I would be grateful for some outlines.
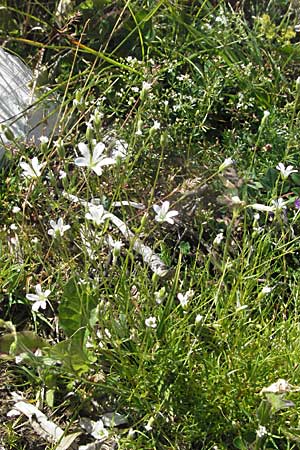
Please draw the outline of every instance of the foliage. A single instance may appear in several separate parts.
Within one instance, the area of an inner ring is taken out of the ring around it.
[[[72,2],[68,10],[66,2],[14,1],[1,3],[0,34],[6,48],[19,54],[40,76],[37,84],[46,86],[59,97],[61,107],[59,135],[41,143],[10,143],[8,164],[1,168],[0,187],[0,250],[1,318],[0,357],[9,364],[11,376],[19,380],[19,389],[28,400],[38,398],[59,421],[77,432],[80,418],[88,417],[96,421],[109,412],[118,413],[127,420],[120,426],[105,426],[120,449],[158,449],[297,448],[299,437],[299,274],[299,78],[299,38],[297,8],[285,1],[245,2],[242,9],[236,2],[118,1],[91,0]],[[11,431],[21,423],[10,418],[5,432],[7,448],[22,447]],[[285,381],[285,391],[264,391],[279,379]],[[40,173],[21,171],[33,165],[33,157]],[[80,437],[79,445],[93,439]]]

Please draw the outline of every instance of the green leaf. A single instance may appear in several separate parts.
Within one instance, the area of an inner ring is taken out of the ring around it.
[[[233,443],[234,447],[240,450],[247,450],[247,447],[244,442],[242,438],[240,437],[236,437],[233,441]]]
[[[282,409],[293,407],[295,406],[293,402],[289,400],[285,399],[285,394],[265,393],[266,397],[271,406],[272,410],[272,414],[273,413]]]
[[[44,348],[50,345],[43,339],[38,336],[33,332],[29,331],[22,331],[20,332],[15,332],[6,334],[0,337],[0,359],[13,359],[17,355],[23,353],[30,352],[34,352],[38,349]]]
[[[260,181],[264,188],[268,190],[272,190],[275,186],[279,175],[278,171],[272,168],[269,168],[266,173],[262,178]]]
[[[76,336],[78,338],[82,341],[85,334],[85,331],[89,324],[92,311],[96,306],[97,302],[91,291],[89,293],[89,287],[85,285],[79,285],[77,281],[72,277],[66,285],[64,290],[59,308],[59,324],[68,337]]]
[[[267,399],[263,399],[260,404],[256,412],[257,417],[260,424],[262,425],[266,425],[268,424],[270,420],[271,414],[272,405],[270,403]]]
[[[57,344],[50,349],[50,357],[57,361],[60,361],[66,369],[73,373],[79,374],[79,375],[88,371],[91,362],[88,357],[88,355],[83,349],[83,344],[76,339],[68,339]]]

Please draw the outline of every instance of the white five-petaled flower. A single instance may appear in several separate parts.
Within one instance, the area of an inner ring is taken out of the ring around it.
[[[114,158],[108,157],[103,156],[103,152],[105,148],[104,143],[100,142],[95,145],[95,146],[92,152],[90,152],[88,145],[84,143],[78,143],[78,147],[82,155],[82,157],[75,158],[75,165],[82,167],[87,167],[94,171],[98,176],[102,174],[102,170],[103,166],[111,165],[116,163],[116,160]]]
[[[152,317],[147,318],[145,321],[145,325],[150,328],[156,328],[157,326],[157,321],[156,317],[150,316]]]
[[[70,225],[64,225],[63,222],[63,218],[59,218],[57,222],[53,221],[55,220],[50,220],[50,224],[52,228],[51,227],[48,231],[48,234],[54,237],[63,236],[65,231],[68,231],[66,230],[70,229]]]
[[[41,176],[41,170],[46,164],[47,163],[43,163],[39,164],[38,159],[39,158],[35,157],[31,160],[30,164],[23,161],[20,162],[20,166],[23,170],[23,174],[22,175],[26,178],[33,179],[37,178]]]
[[[286,180],[292,172],[293,173],[297,173],[299,171],[295,169],[294,170],[292,165],[288,165],[286,168],[283,163],[280,162],[276,167],[277,171],[278,169],[280,173],[283,180]]]
[[[35,287],[36,294],[28,294],[27,293],[26,298],[35,303],[31,306],[33,311],[38,311],[39,308],[45,309],[46,308],[47,298],[50,294],[52,292],[48,289],[43,292],[39,283]]]
[[[103,205],[90,205],[89,208],[88,212],[85,214],[85,218],[89,220],[91,220],[98,225],[102,224],[106,219],[111,217],[110,213],[105,212]]]
[[[178,211],[174,210],[169,211],[169,207],[170,205],[169,201],[164,201],[166,202],[163,202],[162,206],[157,205],[153,205],[153,208],[156,214],[155,219],[158,222],[167,222],[171,224],[174,224],[173,216],[174,217],[178,215]]]
[[[178,292],[177,297],[180,303],[182,308],[185,309],[187,308],[189,300],[193,297],[194,293],[194,291],[190,289],[185,294],[179,293]]]

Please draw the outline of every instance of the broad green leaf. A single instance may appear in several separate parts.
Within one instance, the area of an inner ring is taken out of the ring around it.
[[[69,338],[73,336],[82,340],[86,329],[88,327],[92,311],[96,306],[97,302],[92,292],[89,292],[89,287],[85,285],[79,285],[77,281],[72,277],[66,285],[64,290],[59,308],[59,324]]]
[[[50,346],[45,340],[38,336],[34,332],[28,331],[20,331],[22,332],[9,333],[4,335],[0,337],[0,359],[9,359],[13,358],[21,353],[34,352],[38,349],[44,348]]]
[[[91,362],[88,357],[88,355],[83,349],[83,345],[79,340],[75,339],[68,339],[57,344],[50,348],[50,355],[53,359],[61,362],[66,369],[77,374],[81,374],[88,371]]]

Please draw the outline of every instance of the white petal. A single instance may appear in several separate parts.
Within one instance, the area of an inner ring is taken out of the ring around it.
[[[80,143],[79,142],[78,147],[81,153],[84,157],[89,159],[90,157],[90,152],[88,146],[84,143]]]
[[[101,165],[102,166],[114,164],[116,164],[116,160],[112,158],[108,157],[106,158],[101,159],[100,163]]]
[[[105,147],[104,143],[100,142],[98,142],[93,151],[93,160],[98,160],[101,155],[102,155],[105,148]]]
[[[26,294],[26,298],[31,301],[34,301],[35,302],[39,300],[39,295],[33,294]]]
[[[38,295],[42,294],[41,284],[37,284],[35,287],[36,292]]]
[[[99,176],[101,175],[103,171],[101,167],[101,164],[98,164],[94,166],[93,165],[92,170]]]
[[[168,212],[167,215],[168,218],[171,217],[177,216],[179,214],[178,211],[174,210],[172,210]]]
[[[75,164],[76,165],[80,167],[85,167],[89,166],[89,159],[82,157],[78,157],[80,158],[76,158],[74,162]]]

